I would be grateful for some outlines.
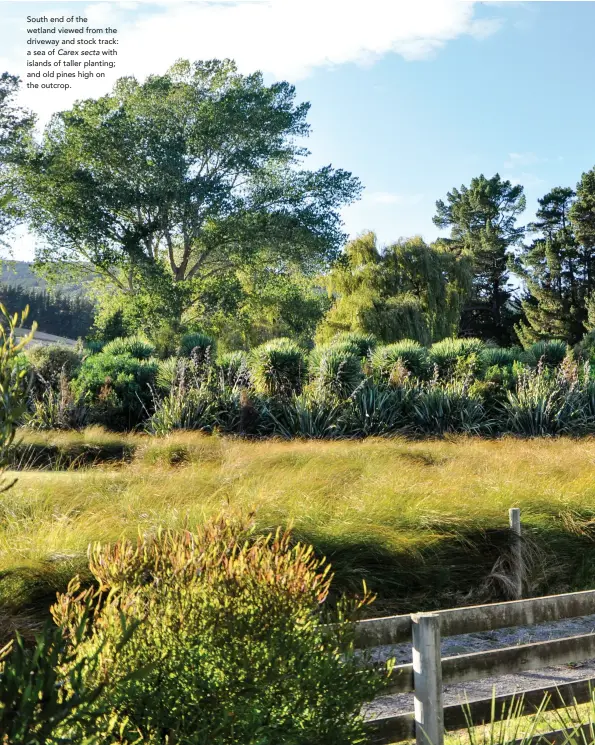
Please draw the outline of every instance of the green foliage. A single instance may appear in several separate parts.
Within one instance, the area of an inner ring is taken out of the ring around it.
[[[462,432],[476,434],[483,432],[489,432],[492,424],[487,420],[481,397],[472,394],[464,384],[458,383],[449,383],[445,385],[436,385],[429,387],[422,391],[413,403],[414,419],[414,427],[422,433],[432,435],[441,435],[447,433]]]
[[[88,620],[88,608],[81,608],[79,623],[71,629],[73,645],[68,643],[61,628],[46,625],[42,633],[37,634],[33,645],[26,645],[19,635],[0,652],[0,731],[3,743],[14,745],[91,745],[104,743],[113,728],[105,711],[97,703],[107,687],[105,681],[90,687],[85,682],[96,673],[100,649],[78,659],[72,647],[81,642]],[[128,641],[131,632],[122,630],[119,648]]]
[[[29,409],[23,417],[23,423],[27,428],[35,430],[80,430],[88,423],[90,416],[89,408],[84,396],[77,397],[73,394],[71,385],[65,373],[61,373],[56,382],[46,385],[31,398]]]
[[[437,367],[439,375],[443,377],[449,377],[455,372],[458,362],[473,355],[480,356],[484,350],[484,344],[480,339],[474,338],[449,338],[433,344],[429,351],[429,356],[430,364]]]
[[[525,210],[526,202],[522,185],[513,185],[498,174],[489,179],[482,175],[472,179],[469,187],[462,186],[447,193],[446,201],[437,200],[434,222],[439,228],[451,228],[450,238],[439,241],[447,250],[457,255],[468,255],[472,261],[473,275],[472,292],[463,319],[462,330],[467,335],[471,334],[485,338],[492,338],[504,343],[510,342],[514,320],[510,312],[511,289],[508,284],[508,252],[511,247],[521,242],[525,229],[516,225],[517,218]]]
[[[71,380],[76,376],[81,364],[81,356],[71,347],[55,344],[46,346],[39,346],[28,349],[26,355],[34,371],[37,380],[43,388],[47,385],[55,388],[63,374],[67,380]]]
[[[558,340],[535,342],[526,350],[525,357],[525,361],[536,367],[541,360],[546,365],[554,367],[560,364],[564,359],[568,353],[568,346],[564,341]]]
[[[312,385],[321,392],[336,396],[340,398],[347,398],[353,393],[363,379],[362,367],[360,358],[356,352],[351,351],[354,347],[345,343],[344,346],[317,347],[311,353],[309,359],[309,372]]]
[[[329,346],[336,347],[348,348],[359,358],[369,357],[374,350],[378,346],[378,341],[373,334],[366,334],[354,332],[342,332],[335,335],[329,342]]]
[[[240,351],[224,353],[220,355],[217,361],[217,366],[223,377],[224,384],[232,388],[237,387],[248,387],[250,384],[250,375],[248,361],[248,355],[244,352]]]
[[[407,372],[419,379],[424,379],[430,371],[430,361],[427,349],[414,340],[406,339],[390,345],[378,347],[371,358],[371,370],[382,379],[390,381],[396,366],[399,362]]]
[[[26,409],[26,399],[30,384],[30,378],[27,367],[21,358],[21,354],[32,337],[33,333],[17,341],[15,335],[15,329],[26,320],[27,310],[20,315],[16,314],[9,315],[3,305],[0,303],[0,467],[5,461],[7,451],[13,443],[16,428]]]
[[[155,352],[155,346],[144,337],[136,335],[131,336],[116,338],[104,345],[102,350],[105,354],[114,356],[126,354],[140,360],[146,360],[153,356]]]
[[[58,272],[73,265],[88,264],[103,280],[103,299],[112,312],[120,306],[125,322],[134,329],[150,324],[160,325],[164,318],[180,320],[184,314],[196,317],[217,313],[217,295],[254,265],[268,265],[271,277],[293,265],[312,275],[335,257],[345,237],[341,229],[340,209],[358,196],[361,185],[350,173],[326,166],[314,172],[300,168],[307,153],[300,141],[309,132],[307,103],[296,104],[294,87],[283,81],[265,85],[261,74],[241,75],[231,60],[179,61],[163,75],[152,75],[141,83],[131,76],[117,80],[112,91],[100,97],[77,101],[71,109],[57,113],[45,130],[44,138],[20,164],[19,187],[27,196],[29,222],[46,240],[38,252],[39,262]],[[196,176],[210,162],[208,179]]]
[[[20,79],[4,71],[0,76],[0,245],[5,245],[4,237],[17,225],[22,221],[23,216],[17,187],[12,177],[11,166],[20,159],[27,148],[35,121],[34,115],[15,104],[15,100],[19,89]]]
[[[582,434],[587,431],[593,431],[592,388],[588,374],[581,379],[577,365],[567,358],[558,368],[553,369],[540,362],[535,369],[526,368],[519,375],[515,392],[508,392],[504,410],[507,430],[525,436],[537,436],[567,434]]]
[[[363,385],[350,399],[349,408],[344,414],[345,421],[344,434],[359,437],[388,435],[400,432],[404,433],[411,429],[413,405],[417,392],[410,386],[400,386],[392,389],[380,388],[370,385]]]
[[[182,336],[177,352],[178,357],[191,359],[194,365],[203,372],[206,372],[214,366],[216,354],[216,342],[211,337],[201,333],[189,333]]]
[[[409,338],[425,343],[457,333],[462,303],[467,293],[470,281],[466,259],[457,257],[436,246],[429,246],[419,237],[402,240],[381,250],[377,246],[375,233],[366,233],[348,244],[343,255],[324,279],[324,283],[334,304],[318,328],[316,338],[321,343],[328,342],[339,332],[356,332],[373,335],[387,343]]]
[[[270,435],[278,436],[288,439],[298,437],[308,439],[333,439],[343,437],[345,433],[344,411],[342,405],[335,397],[316,392],[304,392],[298,395],[294,395],[284,401],[269,400],[262,414],[262,419],[260,431]]]
[[[495,366],[500,367],[512,367],[515,361],[520,361],[524,358],[523,350],[518,347],[511,347],[507,348],[497,347],[484,347],[479,353],[479,359],[482,365],[485,369],[489,369]]]
[[[306,369],[304,354],[300,348],[290,340],[281,338],[266,343],[253,350],[250,359],[250,371],[256,390],[260,393],[272,396],[288,396],[295,392],[299,393],[303,385]]]
[[[172,741],[198,745],[258,742],[273,745],[282,742],[294,745],[359,743],[364,737],[361,707],[386,685],[386,669],[364,669],[354,651],[351,617],[371,599],[366,595],[357,603],[340,603],[338,613],[324,611],[332,577],[325,562],[315,557],[312,548],[292,541],[290,533],[278,531],[275,535],[257,536],[247,523],[222,519],[209,522],[194,533],[166,531],[132,542],[123,540],[112,546],[94,545],[90,553],[90,569],[100,589],[82,592],[76,580],[52,608],[56,622],[66,630],[77,627],[83,607],[93,598],[97,608],[87,640],[73,644],[80,658],[97,653],[102,666],[87,678],[90,685],[110,681],[103,700],[118,719],[127,717],[126,732],[140,737],[143,743],[161,744],[165,733]],[[122,614],[127,623],[142,623],[133,645],[125,646],[115,658],[112,650],[120,643]],[[149,669],[142,679],[129,678],[141,665]]]
[[[158,366],[156,361],[139,359],[128,353],[113,354],[103,351],[85,359],[82,364],[78,376],[72,385],[75,396],[87,402],[90,406],[90,421],[107,424],[115,428],[136,426],[151,407],[152,399],[150,386],[154,381]]]
[[[242,399],[240,392],[232,389],[213,390],[205,386],[189,387],[183,378],[170,389],[167,395],[157,401],[154,412],[147,423],[147,431],[153,434],[164,435],[176,430],[189,430],[209,432],[217,431],[243,434]]]

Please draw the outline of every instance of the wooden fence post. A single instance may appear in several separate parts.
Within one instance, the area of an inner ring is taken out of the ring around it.
[[[509,522],[511,533],[512,574],[515,596],[516,599],[521,599],[523,595],[523,585],[524,571],[522,550],[521,529],[520,508],[511,508],[509,511]]]
[[[412,623],[414,690],[416,745],[443,745],[444,733],[440,620],[439,615],[434,613],[421,613],[411,615]]]

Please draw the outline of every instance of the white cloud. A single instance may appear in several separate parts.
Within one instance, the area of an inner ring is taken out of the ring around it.
[[[503,166],[508,169],[513,169],[519,167],[523,167],[530,166],[546,162],[548,160],[539,156],[532,152],[525,152],[517,153],[513,152],[508,154],[508,158]]]
[[[388,205],[411,206],[419,204],[423,199],[424,194],[403,195],[395,193],[382,191],[372,192],[367,192],[366,190],[361,201],[364,203],[378,205]]]
[[[528,189],[538,189],[544,187],[548,182],[534,174],[526,172],[522,172],[518,176],[512,177],[508,177],[512,185],[521,185]]]
[[[132,74],[142,79],[149,73],[162,72],[178,58],[202,59],[231,57],[236,60],[241,71],[261,70],[269,76],[298,81],[320,68],[331,68],[348,63],[370,65],[386,54],[397,54],[410,61],[432,56],[447,43],[465,34],[480,39],[494,33],[499,26],[498,19],[475,19],[475,2],[459,0],[418,0],[411,2],[388,0],[273,0],[200,0],[163,2],[109,2],[81,5],[91,24],[109,23],[119,30],[118,65],[105,79],[79,83],[75,89],[62,92],[25,91],[24,99],[46,119],[51,111],[68,107],[76,97],[97,95],[107,91],[118,76]],[[23,74],[25,54],[24,12],[22,20],[0,36],[0,45],[5,47],[3,36],[13,46],[9,54],[3,50],[11,71]],[[36,3],[36,16],[61,3],[51,1],[46,8]]]

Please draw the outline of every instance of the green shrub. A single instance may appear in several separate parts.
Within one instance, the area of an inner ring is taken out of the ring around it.
[[[529,364],[536,367],[541,360],[545,365],[554,367],[560,364],[564,359],[568,352],[568,346],[564,341],[558,340],[553,340],[549,341],[540,341],[530,346],[525,353],[525,361]]]
[[[414,426],[422,433],[432,435],[438,435],[461,432],[468,433],[477,433],[490,430],[491,424],[488,420],[480,397],[472,395],[465,386],[458,383],[450,383],[446,385],[435,385],[428,387],[420,393],[413,404],[414,417]]]
[[[359,356],[354,353],[350,347],[317,347],[311,352],[309,360],[309,368],[310,378],[314,387],[321,392],[326,393],[342,398],[347,398],[353,393],[363,379],[362,365]]]
[[[0,652],[0,733],[2,743],[13,745],[80,745],[83,741],[89,745],[98,745],[110,736],[109,712],[96,704],[106,688],[106,680],[90,688],[85,681],[97,673],[99,649],[77,659],[61,628],[48,625],[36,637],[33,645],[26,645],[19,635]],[[72,628],[73,648],[81,642],[88,619],[87,609],[81,607],[79,623]],[[116,653],[129,640],[130,632],[123,631]]]
[[[153,434],[164,435],[175,430],[188,430],[210,432],[217,430],[231,433],[241,432],[241,397],[239,392],[231,390],[216,391],[204,386],[199,388],[187,388],[182,384],[174,386],[168,395],[158,401],[155,406],[155,410],[147,424],[147,431]]]
[[[132,427],[138,424],[152,406],[152,395],[151,386],[154,382],[158,367],[154,360],[145,360],[134,357],[129,353],[113,354],[104,351],[84,359],[77,377],[73,382],[72,387],[75,397],[86,402],[89,407],[89,421],[108,425],[115,428]]]
[[[327,346],[332,347],[342,347],[349,348],[357,357],[361,358],[369,356],[374,350],[379,342],[373,334],[366,334],[355,332],[341,332],[333,337]]]
[[[138,335],[117,338],[105,344],[102,350],[105,354],[115,356],[123,355],[127,354],[139,360],[146,360],[153,356],[155,352],[155,347],[143,337]]]
[[[513,365],[515,361],[520,361],[524,358],[523,350],[519,347],[511,347],[507,348],[495,347],[486,347],[479,353],[479,358],[485,371],[495,366],[501,368]]]
[[[343,408],[336,398],[321,394],[303,391],[305,392],[287,399],[269,400],[261,415],[260,430],[261,434],[278,436],[288,439],[299,437],[309,439],[332,439],[341,437],[345,435],[343,413]]]
[[[462,358],[466,358],[472,355],[480,355],[485,348],[484,342],[479,339],[473,338],[447,338],[432,345],[429,351],[430,364],[436,366],[441,377],[448,377],[454,373],[458,360]]]
[[[253,351],[249,361],[250,371],[256,390],[260,393],[271,396],[286,396],[300,392],[304,381],[306,367],[303,353],[301,349],[288,339],[280,338],[268,342],[258,347]]]
[[[217,366],[222,376],[225,385],[231,387],[249,387],[251,382],[248,361],[248,357],[246,353],[241,351],[235,351],[220,355],[217,362]]]
[[[216,343],[214,339],[207,335],[200,333],[189,333],[182,336],[177,352],[178,357],[194,357],[198,363],[211,365],[214,363],[216,356]]]
[[[414,377],[420,379],[426,378],[430,370],[429,357],[427,349],[414,340],[403,340],[396,343],[377,348],[371,358],[371,370],[382,379],[389,381],[397,364],[401,366]]]
[[[558,368],[552,369],[541,363],[534,369],[526,368],[519,375],[515,392],[508,392],[504,408],[506,419],[505,427],[507,431],[527,436],[543,436],[565,434],[582,434],[593,429],[593,413],[590,409],[588,376],[581,381],[576,364],[566,359]]]
[[[405,387],[401,386],[391,389],[381,388],[371,385],[363,385],[350,400],[349,407],[345,412],[345,431],[351,435],[359,437],[387,435],[406,430],[409,426],[411,421],[411,413],[416,394],[415,388],[409,386]]]
[[[28,350],[26,355],[34,371],[38,388],[43,388],[47,385],[53,386],[58,383],[63,373],[68,381],[73,379],[79,370],[81,363],[81,356],[73,349],[64,345],[53,344],[46,346],[37,346]]]
[[[168,741],[191,745],[253,743],[310,745],[362,743],[365,738],[361,707],[386,685],[386,670],[365,668],[353,649],[352,616],[370,599],[367,595],[357,604],[340,603],[338,612],[331,613],[325,606],[331,579],[325,561],[316,559],[310,547],[294,543],[289,532],[259,537],[245,524],[219,519],[199,528],[196,533],[161,531],[154,537],[141,538],[135,543],[123,540],[113,546],[94,545],[90,553],[90,570],[101,589],[82,592],[75,580],[52,609],[56,622],[66,630],[76,626],[84,605],[93,599],[97,610],[88,639],[74,644],[80,658],[98,653],[102,666],[87,677],[89,685],[110,681],[103,701],[120,721],[126,718],[125,733],[141,735],[143,743],[158,745],[166,732]],[[141,622],[133,644],[125,646],[116,656],[111,653],[121,638],[121,614],[127,623]],[[130,677],[140,666],[148,671],[140,681]]]

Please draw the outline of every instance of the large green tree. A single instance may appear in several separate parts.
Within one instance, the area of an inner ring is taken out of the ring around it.
[[[342,331],[358,331],[375,334],[380,339],[388,343],[409,337],[425,344],[457,334],[462,306],[470,288],[469,264],[465,257],[459,257],[437,245],[429,246],[419,237],[403,239],[380,250],[374,233],[369,232],[350,242],[330,273],[325,277],[324,282],[334,303],[317,331],[317,338],[322,342]]]
[[[508,263],[512,247],[520,243],[524,234],[524,228],[517,225],[517,218],[524,211],[526,202],[522,186],[503,179],[498,174],[488,179],[483,174],[472,180],[469,187],[464,185],[447,193],[446,200],[437,200],[434,222],[439,228],[450,228],[450,236],[441,242],[457,255],[469,255],[473,264],[473,287],[471,296],[464,313],[462,328],[463,333],[497,340],[506,343],[510,341],[514,315],[511,311],[511,288],[509,284]]]
[[[164,75],[153,75],[142,83],[131,77],[120,79],[107,96],[77,102],[70,110],[55,114],[37,151],[20,165],[21,182],[28,197],[28,213],[32,227],[46,240],[37,255],[38,264],[62,273],[65,267],[90,267],[103,279],[110,295],[128,309],[136,307],[138,316],[145,324],[156,314],[176,319],[202,305],[215,285],[235,284],[238,272],[263,263],[281,273],[298,269],[310,275],[320,271],[334,259],[345,239],[338,210],[359,195],[360,184],[350,173],[327,166],[314,171],[301,167],[307,152],[301,141],[309,133],[308,103],[296,103],[294,87],[283,81],[265,86],[261,74],[240,75],[232,61],[178,62]]]
[[[580,259],[581,249],[575,237],[570,218],[575,192],[570,188],[556,187],[540,199],[535,221],[528,226],[529,230],[538,236],[530,246],[523,247],[515,263],[516,272],[525,280],[528,295],[521,304],[525,318],[517,327],[517,333],[524,346],[543,339],[559,338],[571,343],[576,343],[583,336],[586,313],[582,263]]]
[[[17,157],[22,156],[23,152],[26,147],[34,121],[33,115],[29,112],[16,105],[14,99],[19,87],[19,78],[6,72],[0,75],[0,244],[4,242],[6,234],[18,223],[22,215],[20,208],[21,204],[18,195],[18,188],[11,166]]]

